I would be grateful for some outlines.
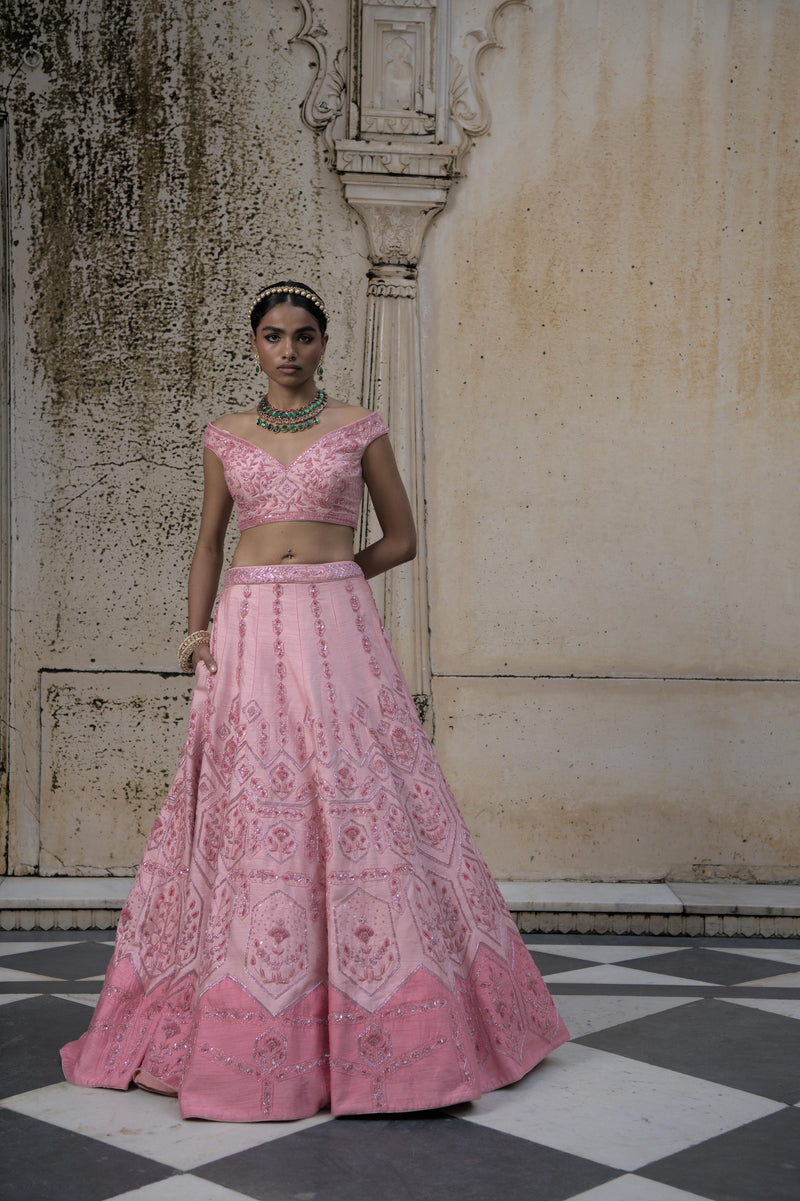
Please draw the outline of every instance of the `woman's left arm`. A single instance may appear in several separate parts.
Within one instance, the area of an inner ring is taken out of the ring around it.
[[[362,569],[366,578],[371,578],[415,557],[417,544],[415,523],[410,503],[397,466],[388,435],[383,435],[369,444],[362,458],[362,471],[383,536],[355,555],[355,561]]]

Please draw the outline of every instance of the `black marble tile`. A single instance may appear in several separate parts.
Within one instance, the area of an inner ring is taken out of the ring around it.
[[[795,1104],[800,1098],[800,1021],[760,1010],[710,999],[684,1005],[584,1036],[575,1041],[592,1047],[789,1104]]]
[[[575,946],[577,954],[581,946],[623,946],[671,949],[690,948],[698,949],[715,948],[725,951],[731,951],[740,948],[772,950],[800,949],[800,939],[784,938],[775,939],[738,937],[697,937],[665,935],[597,934],[555,934],[527,933],[522,935],[525,945],[534,950],[536,946],[558,945]]]
[[[719,985],[735,985],[795,971],[796,967],[785,962],[756,959],[736,954],[735,951],[720,951],[702,947],[692,947],[666,954],[657,954],[652,957],[639,958],[635,964],[639,970],[693,979]]]
[[[711,1201],[797,1201],[800,1196],[800,1109],[785,1109],[639,1169],[639,1175],[698,1195]]]
[[[0,983],[0,996],[21,994],[30,995],[49,995],[69,992],[70,994],[77,993],[97,997],[102,987],[102,981],[74,981],[64,980],[46,981],[31,979],[21,979],[15,982],[8,981]]]
[[[69,942],[73,943],[85,941],[100,942],[113,942],[115,937],[115,927],[107,930],[90,929],[86,930],[37,930],[29,931],[17,930],[0,932],[0,946],[16,943],[31,943],[40,942],[44,944],[55,942]]]
[[[559,973],[598,966],[595,961],[578,957],[577,952],[575,956],[548,953],[542,950],[532,949],[532,957],[535,964],[542,976],[549,976]]]
[[[38,996],[34,998],[0,1005],[0,1096],[6,1097],[63,1081],[59,1051],[64,1043],[80,1037],[88,1027],[92,1011],[88,1006],[50,996]]]
[[[445,1198],[474,1201],[498,1198],[509,1201],[563,1201],[620,1175],[610,1168],[440,1113],[389,1117],[341,1118],[192,1170],[193,1174],[242,1192],[258,1201],[284,1201],[288,1198],[313,1197],[331,1201],[376,1198],[385,1201],[441,1201]]]
[[[0,1108],[0,1142],[2,1165],[0,1172],[0,1201],[105,1201],[118,1195],[177,1174],[174,1170],[100,1141]]]
[[[0,966],[20,971],[24,971],[71,981],[105,974],[114,948],[93,942],[80,940],[74,944],[1,956]]]

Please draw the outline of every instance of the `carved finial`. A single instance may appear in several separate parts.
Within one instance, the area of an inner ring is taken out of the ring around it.
[[[325,40],[327,31],[322,23],[316,20],[310,0],[296,0],[302,15],[302,27],[289,41],[290,45],[297,42],[307,45],[315,56],[314,76],[301,106],[301,114],[304,124],[315,133],[321,134],[328,154],[333,155],[333,125],[343,108],[346,89],[346,79],[343,67],[347,48],[341,47],[334,56],[333,65],[329,68]]]
[[[465,37],[473,41],[466,67],[455,57],[451,57],[450,116],[461,134],[457,158],[457,163],[459,167],[476,138],[488,132],[491,122],[491,115],[481,79],[480,65],[485,51],[495,48],[502,49],[503,45],[497,32],[497,22],[507,8],[516,3],[530,9],[530,0],[499,0],[487,19],[484,29],[470,31]]]

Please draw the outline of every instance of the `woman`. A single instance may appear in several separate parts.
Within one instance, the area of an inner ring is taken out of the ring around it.
[[[205,490],[199,537],[189,576],[189,635],[178,652],[182,667],[197,674],[188,732],[176,778],[155,823],[120,923],[115,951],[89,1031],[62,1051],[66,1077],[77,1084],[122,1088],[133,1084],[179,1097],[183,1116],[246,1121],[302,1118],[330,1104],[334,1114],[408,1111],[456,1104],[519,1078],[569,1036],[449,792],[377,613],[367,579],[415,556],[414,520],[381,416],[331,399],[314,383],[327,343],[327,314],[320,298],[303,284],[283,281],[261,291],[250,313],[256,370],[268,376],[269,392],[256,409],[224,416],[207,427],[204,439]],[[351,546],[365,481],[383,534],[355,556]],[[241,537],[218,604],[211,635],[207,632],[222,565],[224,536],[235,501]]]

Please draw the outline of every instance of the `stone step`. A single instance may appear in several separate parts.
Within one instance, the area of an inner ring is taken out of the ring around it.
[[[520,928],[526,932],[703,935],[707,936],[780,937],[800,936],[800,885],[673,882],[660,883],[539,881],[502,881],[500,889]],[[0,929],[112,929],[131,886],[131,877],[19,877],[0,877]]]

